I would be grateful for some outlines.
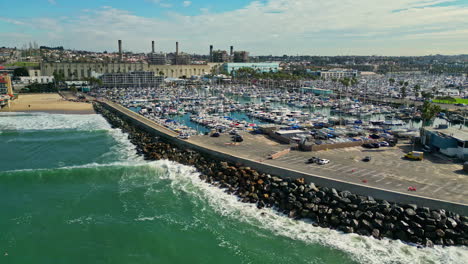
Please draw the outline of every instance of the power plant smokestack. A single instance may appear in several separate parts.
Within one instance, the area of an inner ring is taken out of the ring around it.
[[[175,64],[178,65],[178,61],[179,49],[179,44],[180,43],[176,42],[176,49],[175,60]]]
[[[152,44],[152,53],[155,53],[155,42],[153,39]]]
[[[120,61],[122,61],[122,40],[118,40],[119,57]]]
[[[209,61],[212,62],[213,62],[213,45],[210,45],[210,50],[209,57],[210,55]]]

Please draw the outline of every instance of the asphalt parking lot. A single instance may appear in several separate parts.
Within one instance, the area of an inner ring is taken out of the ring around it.
[[[468,174],[462,171],[462,163],[455,163],[450,159],[439,154],[426,155],[423,161],[404,160],[403,155],[412,149],[410,145],[401,144],[395,147],[384,147],[377,149],[367,149],[360,147],[313,152],[292,152],[268,163],[292,168],[302,171],[362,184],[402,192],[411,192],[417,195],[468,204]],[[305,164],[306,160],[312,156],[330,160],[329,164],[322,165],[314,164]],[[372,161],[366,162],[361,160],[366,156],[370,156]],[[417,191],[409,191],[408,187],[414,187]]]
[[[190,141],[221,151],[273,165],[321,176],[390,190],[466,204],[468,204],[468,174],[462,171],[462,164],[440,154],[425,154],[425,158],[422,162],[403,159],[404,154],[412,150],[412,146],[408,144],[400,144],[395,147],[382,147],[378,149],[366,149],[360,146],[349,148],[310,152],[293,151],[274,160],[268,159],[268,155],[288,148],[288,145],[283,145],[269,139],[263,135],[256,135],[244,134],[244,142],[237,144],[233,144],[229,135],[223,135],[218,138],[202,136],[191,137]],[[306,164],[306,160],[314,156],[330,160],[329,164],[324,165],[312,164]],[[373,159],[368,162],[361,161],[365,156],[369,156]],[[417,191],[409,191],[408,187],[414,187]]]

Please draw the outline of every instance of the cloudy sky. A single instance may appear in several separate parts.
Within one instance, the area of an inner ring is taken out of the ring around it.
[[[242,0],[131,0],[22,0],[20,5],[12,1],[0,0],[0,46],[22,46],[30,41],[36,41],[39,45],[62,46],[66,48],[102,51],[116,51],[118,38],[123,40],[124,50],[139,52],[150,51],[150,40],[156,40],[157,49],[166,52],[175,50],[175,41],[179,41],[181,50],[190,53],[208,53],[209,45],[213,44],[216,49],[228,49],[231,44],[238,50],[247,50],[256,55],[284,55],[417,55],[440,54],[468,54],[468,0],[262,0],[258,1]]]

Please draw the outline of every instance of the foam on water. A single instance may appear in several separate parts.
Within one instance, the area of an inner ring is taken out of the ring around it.
[[[199,175],[194,168],[165,160],[148,163],[151,167],[164,170],[168,173],[158,173],[162,179],[170,180],[174,195],[178,195],[182,191],[199,199],[208,201],[209,205],[217,212],[226,217],[231,218],[272,231],[278,235],[312,244],[319,244],[349,253],[353,258],[361,263],[465,263],[468,258],[468,249],[464,247],[445,247],[424,248],[420,249],[403,243],[399,241],[385,239],[379,240],[354,234],[344,234],[334,230],[312,226],[311,223],[291,219],[270,209],[257,209],[255,205],[240,202],[234,195],[229,195],[222,190],[199,179]],[[140,220],[150,220],[150,218],[141,218]]]
[[[123,133],[120,129],[113,129],[107,121],[100,115],[94,114],[84,115],[62,114],[38,113],[34,112],[30,113],[23,113],[5,112],[0,114],[0,133],[5,133],[14,132],[25,133],[37,131],[106,131],[110,136],[114,138],[117,144],[113,146],[107,154],[118,153],[119,160],[123,161],[128,160],[133,160],[140,161],[143,159],[136,154],[135,146],[128,140],[128,135]]]
[[[56,114],[34,112],[30,113],[0,113],[0,130],[17,130],[21,131],[36,130],[58,130],[56,129],[73,130],[89,131],[98,130],[106,130],[110,129],[110,125],[105,120],[102,116],[96,114],[86,115],[62,114]]]

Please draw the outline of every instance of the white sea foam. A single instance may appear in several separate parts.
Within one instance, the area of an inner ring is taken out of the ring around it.
[[[0,131],[17,131],[26,132],[30,131],[51,130],[76,131],[107,131],[115,140],[118,143],[112,147],[108,154],[111,154],[117,152],[120,160],[134,160],[139,161],[143,159],[136,154],[135,147],[128,139],[128,135],[124,133],[119,129],[113,129],[107,121],[100,115],[95,114],[87,115],[52,114],[48,113],[12,113],[6,112],[4,113],[0,113]]]
[[[387,239],[379,240],[354,234],[345,234],[332,230],[313,226],[309,223],[288,218],[270,209],[258,210],[254,204],[241,203],[235,196],[227,194],[221,189],[214,187],[199,179],[199,174],[191,167],[164,160],[148,163],[154,168],[167,170],[167,173],[157,173],[164,179],[170,180],[174,195],[182,191],[201,199],[208,201],[210,206],[223,216],[236,219],[271,231],[278,235],[283,236],[313,244],[317,243],[325,246],[334,248],[346,252],[361,263],[465,263],[468,258],[468,249],[464,247],[440,247],[419,249],[401,242]]]
[[[110,129],[110,125],[105,120],[102,116],[96,114],[86,115],[61,114],[39,113],[3,113],[0,116],[0,130],[17,130],[21,131],[36,130],[54,130],[58,129],[90,131],[97,130],[106,130]]]

